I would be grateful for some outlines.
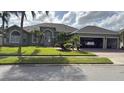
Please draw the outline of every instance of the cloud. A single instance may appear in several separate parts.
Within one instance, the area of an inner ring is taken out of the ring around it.
[[[61,19],[62,23],[64,23],[70,25],[74,23],[75,22],[76,14],[75,12],[69,12],[64,15],[62,21]]]
[[[115,30],[119,30],[123,28],[124,23],[123,18],[124,20],[124,12],[110,11],[95,11],[91,12],[81,12],[83,13],[79,12],[79,13],[77,12],[76,20],[75,24],[72,25],[79,28],[81,28],[88,25],[93,25],[103,27],[107,29],[113,30],[117,31]]]
[[[29,12],[26,12],[27,16],[27,20],[24,21],[24,26],[32,25],[46,22],[49,23],[61,23],[72,26],[78,28],[82,28],[88,25],[93,25],[116,31],[124,28],[124,12],[114,11],[72,11],[62,12],[58,12],[50,11],[49,16],[46,16],[45,12],[42,12],[40,15],[37,11],[36,14],[37,16],[36,17],[33,21],[32,16],[30,10]],[[19,18],[14,15],[12,15],[10,19],[9,24],[10,26],[16,24],[16,25],[20,25],[20,18]]]

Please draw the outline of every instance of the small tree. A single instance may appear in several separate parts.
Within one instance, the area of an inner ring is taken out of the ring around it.
[[[73,35],[72,38],[73,48],[77,48],[78,51],[80,47],[80,37],[77,35]]]
[[[69,38],[67,33],[59,33],[57,37],[57,43],[61,48],[63,50],[67,50],[65,46],[63,45],[66,44]]]
[[[78,51],[80,47],[80,41],[79,43],[80,39],[79,36],[75,34],[64,33],[60,33],[57,38],[57,42],[58,40],[57,44],[61,47],[62,50],[69,50],[71,47],[73,51],[75,47],[76,48],[77,48]]]

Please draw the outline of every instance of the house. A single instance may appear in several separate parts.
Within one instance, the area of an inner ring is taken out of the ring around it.
[[[120,45],[124,45],[124,38],[123,39],[123,44],[120,44],[122,40],[120,39],[122,36],[124,37],[124,31],[121,32],[121,33],[118,31],[113,31],[105,29],[100,27],[94,26],[87,26],[79,30],[73,27],[68,26],[63,24],[51,23],[44,23],[40,24],[31,26],[24,27],[23,31],[20,27],[19,27],[15,25],[10,27],[6,29],[5,28],[6,38],[4,38],[4,45],[15,46],[16,46],[20,45],[20,40],[21,36],[20,31],[22,34],[22,40],[21,45],[37,45],[37,44],[43,46],[54,46],[55,44],[56,39],[57,35],[61,32],[70,33],[76,34],[80,36],[80,43],[82,48],[104,48],[102,49],[111,48],[113,49],[120,48]],[[39,31],[43,32],[43,37],[41,41],[39,42],[38,38],[36,37],[35,33],[32,32],[34,31]],[[123,35],[122,34],[123,32]]]

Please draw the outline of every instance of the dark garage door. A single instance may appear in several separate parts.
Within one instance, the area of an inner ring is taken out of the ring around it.
[[[101,38],[89,38],[81,37],[80,40],[81,48],[103,48],[103,39]]]
[[[117,47],[117,39],[115,38],[108,38],[107,41],[107,48],[111,49],[110,48],[112,49],[116,49]]]

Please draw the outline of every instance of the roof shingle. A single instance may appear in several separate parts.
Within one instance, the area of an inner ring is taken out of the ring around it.
[[[39,24],[31,26],[24,27],[25,30],[29,32],[31,32],[33,30],[40,30],[40,27],[55,27],[57,32],[72,32],[78,30],[76,28],[62,24],[54,23],[41,23],[43,24]]]
[[[97,34],[120,34],[118,32],[114,31],[113,31],[99,27],[95,26],[87,26],[81,29],[76,31],[75,33],[84,33]]]

